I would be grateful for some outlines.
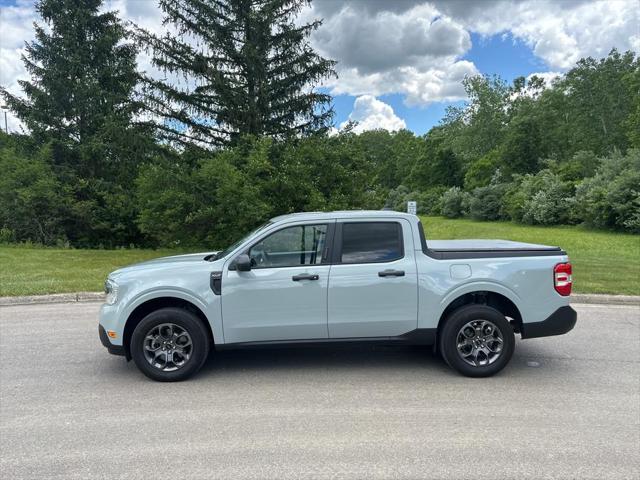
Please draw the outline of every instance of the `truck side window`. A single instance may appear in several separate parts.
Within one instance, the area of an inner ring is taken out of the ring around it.
[[[355,223],[343,223],[342,228],[342,238],[341,263],[372,263],[387,262],[403,258],[403,248],[402,229],[400,224],[396,222],[359,222]]]
[[[322,254],[326,240],[327,225],[302,225],[285,228],[270,235],[251,247],[249,254],[254,268],[273,268],[320,264],[322,260]]]

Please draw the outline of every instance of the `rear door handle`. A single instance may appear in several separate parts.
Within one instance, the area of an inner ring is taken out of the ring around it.
[[[405,272],[402,270],[398,270],[389,269],[378,272],[378,276],[381,277],[400,277],[405,275]]]
[[[319,275],[315,274],[297,274],[299,275],[294,275],[292,278],[293,281],[310,280],[319,280]]]

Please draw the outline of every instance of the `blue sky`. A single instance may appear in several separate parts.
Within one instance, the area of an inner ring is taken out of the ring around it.
[[[531,48],[522,41],[508,34],[500,34],[484,37],[476,33],[471,33],[472,47],[463,58],[472,61],[482,74],[498,74],[508,82],[520,76],[527,76],[533,73],[548,71],[549,67],[543,60],[535,56]]]
[[[338,79],[327,80],[322,88],[334,95],[335,127],[339,128],[349,119],[357,121],[356,131],[380,128],[390,130],[407,128],[418,134],[423,134],[440,121],[448,104],[464,104],[465,96],[461,81],[468,75],[496,74],[508,81],[535,73],[550,77],[566,72],[578,59],[586,56],[603,57],[612,49],[640,51],[640,11],[637,0],[486,0],[473,2],[465,0],[351,0],[315,0],[300,13],[298,23],[322,19],[324,24],[310,37],[311,46],[322,55],[337,61]],[[0,84],[12,93],[21,94],[18,80],[28,77],[20,58],[24,42],[33,39],[33,22],[38,20],[32,0],[0,0]],[[158,33],[166,32],[156,0],[105,0],[104,9],[119,10],[121,18]],[[138,66],[143,70],[153,73],[148,59],[141,55]],[[9,128],[13,130],[21,128],[20,122],[9,114]]]

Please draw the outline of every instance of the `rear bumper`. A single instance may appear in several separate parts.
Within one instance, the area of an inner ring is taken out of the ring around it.
[[[564,306],[559,308],[546,319],[544,321],[531,323],[523,323],[522,328],[521,337],[525,339],[565,334],[574,328],[577,320],[577,313],[569,306]]]
[[[107,348],[108,352],[115,355],[124,355],[126,354],[125,350],[123,346],[113,345],[111,343],[103,326],[99,324],[99,337],[101,342],[103,346]]]

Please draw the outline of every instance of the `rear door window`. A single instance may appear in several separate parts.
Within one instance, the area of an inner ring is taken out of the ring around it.
[[[389,262],[402,258],[404,254],[403,249],[402,226],[396,222],[355,222],[342,224],[342,244],[340,262],[348,264],[361,263],[376,263]]]

